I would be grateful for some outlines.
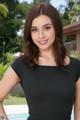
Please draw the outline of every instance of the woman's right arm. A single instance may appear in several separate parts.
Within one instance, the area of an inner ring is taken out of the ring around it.
[[[4,115],[6,119],[4,120],[8,119],[4,109],[3,107],[3,103],[2,105],[4,99],[8,94],[16,85],[17,84],[21,81],[20,80],[18,76],[12,68],[13,67],[9,67],[5,73],[2,79],[1,81],[0,79],[0,115]]]

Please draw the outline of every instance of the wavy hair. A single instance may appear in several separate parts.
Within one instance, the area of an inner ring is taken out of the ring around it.
[[[32,66],[37,65],[38,65],[39,50],[37,46],[33,43],[31,36],[31,26],[33,19],[34,19],[40,15],[46,15],[51,19],[53,26],[55,30],[55,40],[53,44],[53,48],[55,55],[55,59],[56,63],[58,66],[62,66],[64,65],[64,61],[66,54],[67,54],[66,49],[63,42],[63,27],[60,16],[56,8],[51,5],[52,4],[46,3],[41,3],[37,4],[33,5],[33,6],[29,12],[26,18],[24,29],[24,59],[28,65]]]

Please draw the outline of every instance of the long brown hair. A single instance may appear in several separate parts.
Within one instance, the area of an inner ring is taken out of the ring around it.
[[[63,42],[63,28],[60,16],[56,8],[51,5],[47,3],[41,3],[37,4],[33,5],[33,6],[28,15],[26,18],[24,29],[24,58],[26,62],[29,65],[33,65],[33,66],[37,64],[38,64],[39,51],[38,48],[33,42],[31,38],[31,26],[33,19],[34,19],[40,15],[43,14],[41,15],[46,15],[51,19],[53,26],[55,30],[55,40],[53,44],[53,49],[55,53],[55,59],[56,63],[58,66],[62,66],[64,65],[64,61],[66,54],[66,49]]]

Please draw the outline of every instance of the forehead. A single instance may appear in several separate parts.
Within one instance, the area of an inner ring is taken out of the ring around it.
[[[33,19],[32,24],[32,26],[43,26],[45,24],[52,24],[52,22],[50,18],[51,17],[49,17],[46,15],[41,15]]]

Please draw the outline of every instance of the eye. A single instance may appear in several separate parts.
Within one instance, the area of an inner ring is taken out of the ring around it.
[[[32,32],[37,32],[37,29],[36,28],[32,28],[31,31]]]
[[[48,31],[49,30],[51,29],[51,26],[46,26],[44,29]]]

